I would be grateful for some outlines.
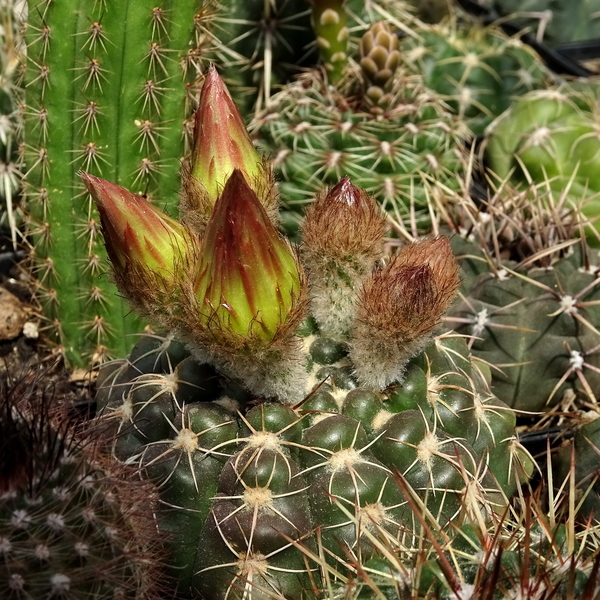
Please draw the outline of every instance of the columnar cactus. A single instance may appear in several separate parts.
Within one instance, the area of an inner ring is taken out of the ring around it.
[[[47,329],[70,362],[84,365],[91,359],[100,361],[111,355],[124,355],[132,343],[132,333],[141,331],[142,325],[115,295],[113,285],[104,274],[104,256],[98,216],[90,196],[77,174],[80,169],[116,180],[163,207],[173,210],[178,193],[178,164],[185,151],[184,134],[189,127],[186,120],[195,107],[194,82],[198,75],[204,20],[203,4],[197,0],[161,3],[124,1],[109,6],[96,2],[83,7],[73,2],[56,3],[45,0],[30,5],[26,36],[28,47],[25,80],[25,134],[24,157],[31,236],[35,247],[34,266],[39,284],[38,298],[44,307]]]

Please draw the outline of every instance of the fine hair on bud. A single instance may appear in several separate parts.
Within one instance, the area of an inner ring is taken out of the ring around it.
[[[303,230],[302,260],[309,273],[311,304],[312,311],[323,332],[330,336],[342,339],[347,338],[353,317],[356,292],[382,256],[386,226],[386,215],[375,201],[362,189],[353,185],[348,177],[344,177],[335,187],[318,195],[314,204],[307,210]]]
[[[207,71],[200,95],[199,106],[194,117],[193,149],[189,160],[183,163],[183,184],[180,207],[182,218],[192,230],[201,236],[208,223],[214,206],[231,174],[237,169],[243,172],[248,183],[260,200],[272,221],[277,224],[279,199],[270,162],[259,155],[253,144],[241,114],[215,67],[211,65]]]
[[[440,237],[415,242],[407,246],[390,260],[386,266],[374,272],[364,284],[358,295],[355,320],[350,345],[350,355],[354,363],[357,376],[363,385],[380,389],[399,379],[408,360],[423,350],[442,321],[445,313],[452,301],[460,284],[458,267],[447,238]]]

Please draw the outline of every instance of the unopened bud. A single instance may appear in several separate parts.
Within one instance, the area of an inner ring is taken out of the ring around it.
[[[303,259],[310,273],[312,310],[323,332],[330,336],[343,339],[347,336],[354,311],[355,296],[364,278],[370,274],[374,266],[383,254],[383,246],[386,218],[385,214],[375,201],[363,190],[353,185],[348,177],[344,178],[326,193],[319,195],[314,203],[307,211],[303,229]]]
[[[354,329],[352,335],[350,355],[362,384],[380,389],[388,385],[400,377],[407,361],[423,349],[441,322],[460,284],[457,265],[447,238],[418,241],[408,246],[382,269],[374,273],[365,283],[359,295]]]
[[[195,123],[192,155],[189,170],[184,176],[184,184],[185,194],[182,205],[186,220],[191,220],[195,229],[202,228],[210,217],[213,208],[227,181],[235,169],[241,170],[249,185],[259,197],[270,213],[277,209],[277,200],[274,195],[272,175],[268,166],[263,161],[252,143],[242,117],[215,67],[211,66],[208,70],[202,89],[198,108],[195,114]]]
[[[296,315],[298,302],[302,294],[300,267],[289,244],[280,237],[254,192],[250,187],[241,171],[235,169],[218,200],[206,229],[194,289],[199,306],[199,320],[203,327],[209,329],[215,337],[221,336],[224,341],[238,338],[245,343],[260,345],[268,344],[282,330],[290,328],[291,322],[297,323],[301,315]]]
[[[150,306],[154,297],[161,291],[168,294],[176,288],[190,257],[193,253],[193,239],[181,224],[140,196],[112,183],[86,173],[81,173],[82,178],[98,207],[106,249],[112,264],[117,286],[139,308],[146,312],[155,310]],[[157,310],[167,310],[157,306]]]

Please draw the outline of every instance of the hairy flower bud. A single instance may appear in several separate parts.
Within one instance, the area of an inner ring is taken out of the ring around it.
[[[365,277],[370,274],[374,266],[383,254],[383,243],[385,231],[386,216],[376,202],[363,190],[353,185],[348,177],[344,178],[326,193],[319,195],[313,205],[307,210],[303,230],[302,256],[310,274],[312,311],[321,328],[327,335],[342,339],[347,337],[353,316],[356,293]]]
[[[189,171],[184,176],[185,193],[182,205],[186,218],[195,223],[195,228],[203,228],[210,217],[213,208],[227,181],[236,168],[242,172],[250,186],[273,216],[277,209],[277,200],[273,186],[273,181],[269,166],[264,162],[253,145],[241,115],[215,67],[211,66],[208,70],[202,89],[198,108],[195,114],[195,122],[193,147]]]
[[[81,176],[97,205],[101,220],[107,251],[116,268],[125,268],[130,264],[136,263],[145,265],[148,269],[172,271],[175,263],[185,246],[184,228],[180,223],[153,205],[144,198],[117,185],[83,172]]]
[[[224,338],[239,337],[252,343],[267,344],[283,329],[288,328],[290,318],[294,318],[294,310],[301,295],[301,276],[296,258],[289,244],[280,237],[254,192],[249,186],[242,172],[236,169],[227,182],[216,204],[204,237],[194,288],[199,305],[199,320],[217,335],[221,332]]]
[[[434,239],[418,241],[408,246],[382,269],[376,272],[365,282],[358,299],[355,325],[352,334],[350,355],[362,384],[380,389],[399,379],[408,360],[421,351],[431,338],[434,331],[440,324],[459,286],[458,266],[454,258],[448,239],[442,237]]]
[[[82,178],[98,207],[106,249],[112,264],[117,286],[142,312],[166,311],[168,307],[151,306],[161,292],[168,295],[176,288],[190,257],[193,253],[194,240],[179,222],[154,206],[144,198],[117,185],[83,172]]]

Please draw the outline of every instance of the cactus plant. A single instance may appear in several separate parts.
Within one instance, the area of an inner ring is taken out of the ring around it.
[[[571,204],[581,207],[584,213],[594,223],[600,211],[597,195],[600,190],[596,180],[598,154],[598,90],[595,84],[578,83],[572,88],[567,85],[547,90],[534,91],[517,100],[511,108],[491,125],[487,132],[486,155],[490,168],[501,177],[510,177],[516,185],[540,184],[546,182],[557,196],[565,191]],[[595,245],[597,236],[593,230],[589,230],[589,241]]]
[[[598,319],[597,306],[598,280],[597,265],[585,242],[575,237],[587,221],[576,208],[571,207],[565,194],[556,199],[545,184],[520,190],[513,188],[504,180],[482,206],[469,205],[461,217],[446,210],[446,219],[456,233],[452,243],[462,265],[463,282],[460,301],[453,306],[448,321],[460,333],[472,336],[469,345],[476,356],[492,365],[492,384],[495,394],[510,406],[523,411],[545,410],[560,402],[565,394],[582,394],[589,401],[595,402],[598,379]]]
[[[274,96],[271,106],[250,125],[259,137],[259,143],[271,156],[282,181],[280,186],[284,205],[299,214],[324,185],[333,185],[344,175],[349,175],[355,183],[376,197],[398,223],[410,213],[427,220],[426,206],[437,195],[460,191],[468,154],[466,147],[469,134],[461,121],[452,116],[444,104],[422,86],[418,77],[411,77],[397,68],[399,62],[398,39],[388,24],[376,23],[364,36],[361,42],[360,69],[349,71],[337,89],[329,86],[318,71],[308,72]],[[291,231],[301,218],[289,212],[286,216]]]
[[[162,550],[155,536],[154,501],[156,494],[153,484],[136,479],[134,469],[116,462],[107,454],[103,430],[91,429],[83,433],[77,420],[67,413],[67,398],[61,396],[60,391],[66,385],[47,372],[28,371],[18,375],[17,369],[3,374],[0,383],[0,428],[2,432],[0,467],[0,594],[3,598],[22,599],[60,597],[81,600],[95,600],[112,598],[159,599],[166,588],[162,567]]]
[[[217,130],[229,134],[230,144],[213,144],[202,138],[195,146],[197,153],[213,152],[214,176],[226,180],[209,213],[211,180],[194,182],[193,168],[186,189],[205,194],[189,202],[182,225],[138,219],[129,204],[144,205],[144,199],[88,174],[82,177],[102,209],[100,213],[121,291],[170,334],[166,337],[142,338],[129,360],[107,366],[102,372],[97,399],[100,417],[116,431],[114,453],[124,461],[134,462],[159,484],[164,507],[160,526],[173,537],[172,561],[178,571],[180,593],[194,589],[206,598],[249,597],[269,592],[294,599],[321,585],[316,552],[324,552],[321,562],[360,561],[381,555],[381,547],[371,539],[375,529],[394,537],[418,535],[420,524],[407,498],[414,494],[432,520],[493,519],[505,510],[510,496],[531,471],[531,463],[514,438],[515,414],[490,393],[485,373],[470,358],[465,341],[453,335],[434,337],[459,284],[457,268],[447,238],[424,239],[407,246],[383,264],[385,214],[368,194],[345,178],[318,199],[307,214],[301,256],[276,231],[271,196],[255,190],[270,190],[252,172],[261,162],[257,153],[243,152],[246,136],[227,130],[226,123],[242,123],[231,115],[232,105],[215,70],[210,71],[203,89],[215,102],[200,101],[196,133]],[[115,232],[124,220],[144,243],[122,244]],[[406,483],[403,489],[393,473],[400,472]],[[157,251],[170,242],[170,252]]]
[[[488,124],[510,106],[512,98],[543,87],[550,76],[535,53],[516,37],[509,37],[494,27],[484,27],[474,22],[460,28],[455,19],[445,23],[430,26],[414,31],[418,35],[406,37],[401,46],[401,55],[406,65],[421,75],[426,86],[440,95],[465,120],[476,135],[481,135]]]
[[[115,296],[114,287],[106,276],[99,219],[91,200],[76,173],[81,169],[115,179],[152,199],[157,205],[173,209],[178,193],[178,164],[185,151],[184,135],[194,104],[194,83],[200,58],[205,11],[198,0],[163,3],[159,6],[151,2],[120,2],[106,10],[105,3],[93,3],[83,8],[76,3],[56,3],[43,0],[30,6],[26,37],[28,48],[24,87],[26,92],[24,161],[31,235],[35,248],[34,267],[39,285],[38,298],[44,307],[47,330],[71,363],[82,365],[114,355],[124,355],[134,342],[130,334],[141,331],[142,323],[128,313],[127,307]]]
[[[243,115],[249,115],[267,107],[274,92],[279,87],[287,83],[304,68],[314,67],[318,59],[317,46],[326,51],[323,62],[328,63],[326,47],[332,43],[343,49],[347,42],[349,55],[356,47],[358,38],[372,23],[381,19],[388,19],[405,28],[404,22],[410,19],[410,8],[406,3],[396,0],[300,0],[256,0],[244,1],[236,0],[216,8],[211,29],[216,39],[215,61]],[[326,22],[331,18],[336,24],[330,33],[336,37],[342,32],[339,42],[329,39],[320,21],[324,12]],[[345,56],[338,55],[339,60],[338,67],[343,70]]]

